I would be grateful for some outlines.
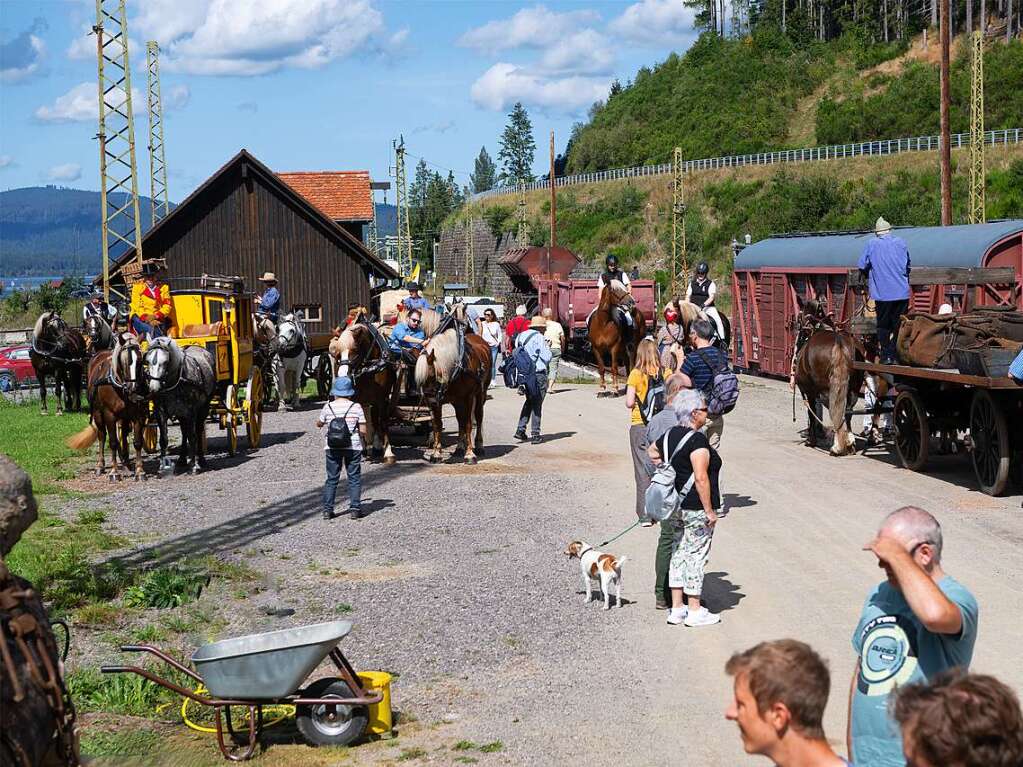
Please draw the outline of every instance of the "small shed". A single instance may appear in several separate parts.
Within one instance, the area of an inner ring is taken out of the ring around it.
[[[775,235],[745,247],[736,256],[732,278],[733,300],[732,317],[734,360],[738,367],[770,374],[788,376],[794,341],[794,325],[798,310],[796,298],[822,298],[840,322],[862,312],[862,299],[849,288],[849,277],[873,231]],[[907,242],[913,270],[1003,269],[1011,269],[1011,276],[998,282],[952,285],[936,280],[912,284],[911,309],[934,312],[948,299],[965,308],[977,305],[1003,305],[1023,308],[1023,219],[944,227],[898,227],[893,232]]]
[[[398,276],[393,269],[371,252],[357,236],[243,149],[226,163],[145,235],[141,243],[144,259],[165,259],[172,290],[176,279],[211,274],[243,276],[247,290],[255,292],[259,287],[258,279],[266,270],[276,274],[284,309],[302,311],[312,332],[330,329],[343,318],[351,304],[370,305],[375,286]],[[120,268],[134,259],[133,249],[120,257],[111,269],[111,286],[126,291]],[[366,173],[366,195],[369,200],[369,181]]]

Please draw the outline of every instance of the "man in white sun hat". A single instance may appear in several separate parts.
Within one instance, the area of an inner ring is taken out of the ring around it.
[[[901,316],[908,310],[910,291],[909,279],[911,268],[910,255],[905,241],[892,233],[892,227],[882,216],[875,223],[875,237],[867,243],[859,259],[858,267],[868,281],[869,295],[875,301],[878,339],[883,364],[892,364],[896,362],[896,348],[895,344]]]
[[[262,294],[257,297],[258,303],[257,312],[264,314],[276,324],[278,320],[281,298],[280,293],[277,287],[277,280],[274,273],[266,271],[259,280],[264,284],[264,290]]]

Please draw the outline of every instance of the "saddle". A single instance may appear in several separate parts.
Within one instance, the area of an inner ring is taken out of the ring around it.
[[[1023,313],[1012,310],[1001,310],[993,307],[977,309],[963,315],[910,312],[901,319],[897,342],[897,351],[900,360],[911,365],[936,368],[957,368],[955,351],[974,351],[986,348],[1018,349],[1023,340]]]

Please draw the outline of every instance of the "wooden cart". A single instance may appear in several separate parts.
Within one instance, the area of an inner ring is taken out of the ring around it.
[[[980,375],[970,375],[954,370],[857,362],[854,368],[876,375],[884,375],[893,379],[897,391],[892,412],[896,451],[904,467],[917,472],[925,469],[934,442],[946,452],[955,452],[961,448],[969,452],[980,489],[987,494],[997,496],[1006,491],[1010,478],[1023,485],[1023,387],[1007,377],[996,378]]]

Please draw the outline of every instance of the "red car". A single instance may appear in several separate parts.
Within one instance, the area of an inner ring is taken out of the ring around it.
[[[27,345],[19,345],[4,348],[0,348],[0,391],[10,391],[17,387],[24,386],[35,382],[36,378],[35,372],[31,362],[29,354],[31,347]]]

